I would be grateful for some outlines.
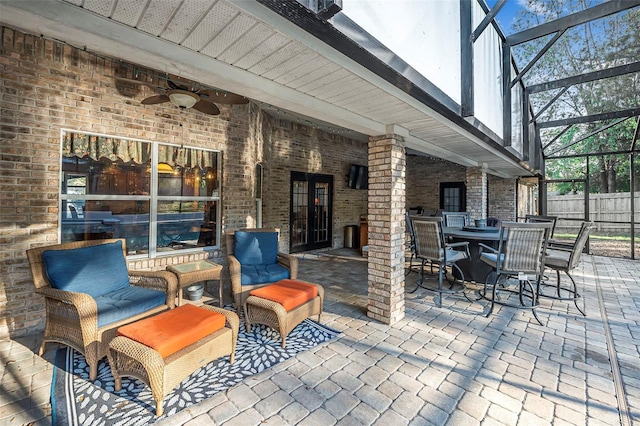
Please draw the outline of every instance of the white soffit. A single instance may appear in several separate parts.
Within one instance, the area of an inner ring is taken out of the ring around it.
[[[367,135],[383,135],[387,125],[396,124],[409,131],[408,142],[423,152],[465,165],[486,164],[496,167],[496,172],[516,176],[528,174],[516,161],[496,152],[489,144],[473,136],[401,90],[257,2],[245,0],[48,0],[4,0],[1,4],[0,20],[13,27],[67,42],[75,46],[231,91],[276,107]]]

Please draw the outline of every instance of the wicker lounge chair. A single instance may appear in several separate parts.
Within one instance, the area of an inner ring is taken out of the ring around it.
[[[242,309],[251,290],[264,286],[283,279],[296,279],[298,270],[298,258],[278,251],[277,242],[279,230],[275,228],[247,228],[226,232],[227,259],[230,273],[232,294],[238,313]],[[241,235],[243,244],[237,244],[236,234]],[[255,249],[252,253],[247,254],[247,247]],[[242,249],[242,253],[238,253],[238,249]],[[254,243],[250,241],[253,237]]]
[[[143,309],[139,307],[132,307],[133,314],[99,326],[99,304],[93,296],[76,287],[73,291],[57,288],[52,283],[51,274],[47,272],[46,252],[64,255],[61,251],[88,248],[111,243],[121,243],[123,261],[126,254],[125,239],[111,239],[109,240],[93,240],[65,243],[44,247],[40,247],[27,250],[27,255],[29,260],[36,293],[44,296],[46,304],[46,322],[43,339],[39,353],[43,355],[46,342],[57,342],[73,348],[84,355],[90,367],[90,380],[95,380],[97,373],[97,365],[99,360],[107,355],[109,342],[115,337],[119,326],[126,324],[174,307],[177,288],[177,281],[174,274],[164,271],[126,271],[126,260],[124,266],[124,274],[128,276],[131,288],[124,290],[137,293],[147,300],[148,306]],[[101,274],[101,278],[108,280],[115,275],[114,270],[122,271],[122,263],[118,268],[109,268],[109,273]],[[161,301],[154,306],[148,300],[147,294],[152,294],[155,300]],[[95,281],[88,279],[81,284],[87,288]],[[70,265],[78,261],[77,257],[69,261]],[[117,309],[109,309],[109,315],[113,315]],[[79,274],[79,265],[76,271],[68,270]],[[76,252],[69,251],[72,257]]]

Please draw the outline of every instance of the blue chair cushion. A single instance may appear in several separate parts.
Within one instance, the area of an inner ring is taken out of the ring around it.
[[[95,298],[98,312],[98,328],[145,312],[154,308],[165,304],[166,300],[166,294],[162,291],[133,286],[129,286],[100,296]]]
[[[46,250],[42,254],[45,265],[46,273],[53,288],[69,291],[85,293],[95,298],[114,291],[129,287],[130,283],[128,272],[121,241],[111,243],[99,244],[95,246],[64,250]]]
[[[277,263],[272,264],[254,265],[241,265],[241,285],[249,285],[275,282],[284,279],[290,278],[290,270]]]
[[[480,259],[491,266],[495,268],[497,267],[498,254],[496,253],[484,252],[480,254]],[[500,257],[501,263],[504,259],[504,254],[501,254]]]
[[[452,262],[456,262],[467,258],[467,256],[466,252],[458,250],[446,250],[446,258],[447,262],[451,263]]]
[[[242,265],[265,265],[277,263],[278,240],[278,232],[263,232],[235,231],[234,236],[235,240],[234,255]]]

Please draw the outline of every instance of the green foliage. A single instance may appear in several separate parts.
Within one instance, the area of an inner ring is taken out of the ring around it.
[[[560,38],[529,71],[523,80],[528,85],[570,77],[593,71],[640,61],[640,8],[634,8],[569,29]],[[574,85],[549,107],[538,121],[545,121],[587,115],[636,107],[640,104],[640,73],[626,75]],[[577,143],[576,141],[613,122],[594,122],[582,125],[573,125],[553,143],[545,149],[545,156],[584,154],[593,154],[630,150],[636,121],[633,117]],[[513,30],[518,32],[600,4],[600,0],[522,0],[523,8],[517,17]],[[628,156],[605,155],[590,163],[589,180],[592,192],[612,192],[629,189],[630,164]],[[546,162],[547,177],[551,179],[583,179],[586,174],[585,162],[564,159]],[[520,68],[527,64],[554,35],[550,35],[513,48],[513,53]],[[558,93],[559,89],[531,95],[534,111],[541,109]],[[543,145],[558,135],[562,128],[556,128],[542,134]]]

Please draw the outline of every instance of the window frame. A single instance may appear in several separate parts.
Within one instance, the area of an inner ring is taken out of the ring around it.
[[[440,182],[439,195],[439,208],[448,211],[455,211],[466,212],[466,186],[465,182],[461,181],[455,182]],[[446,197],[445,192],[449,189],[453,189],[458,191],[458,197],[460,201],[459,210],[449,210],[449,206],[445,206],[445,199]]]
[[[63,240],[63,219],[67,217],[67,206],[75,201],[81,200],[83,204],[87,201],[138,201],[149,202],[148,242],[149,246],[147,253],[130,254],[126,257],[133,259],[163,257],[205,251],[219,250],[221,246],[221,233],[222,151],[198,147],[120,136],[63,128],[60,134],[60,163],[58,193],[59,197],[58,204],[59,208],[58,219],[58,242]],[[67,194],[67,179],[65,178],[63,146],[65,135],[69,133],[108,138],[131,142],[140,142],[149,144],[151,153],[149,195],[99,194],[82,194]],[[175,202],[192,202],[205,203],[212,202],[215,207],[215,245],[186,248],[169,251],[158,251],[158,204],[168,201]],[[158,170],[160,146],[192,149],[208,153],[215,153],[216,185],[210,196],[190,195],[181,196],[163,195],[158,195],[159,187],[159,175]]]

